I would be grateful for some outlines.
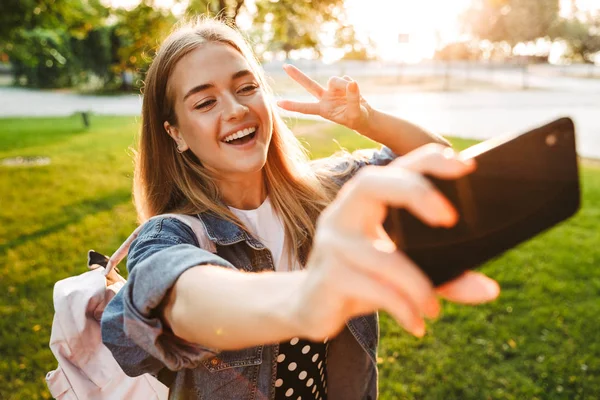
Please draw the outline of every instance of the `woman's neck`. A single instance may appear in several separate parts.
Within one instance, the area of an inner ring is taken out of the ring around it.
[[[243,210],[249,210],[258,208],[265,200],[267,196],[266,186],[264,181],[262,171],[260,171],[255,174],[232,180],[223,180],[218,183],[224,203],[231,207]]]

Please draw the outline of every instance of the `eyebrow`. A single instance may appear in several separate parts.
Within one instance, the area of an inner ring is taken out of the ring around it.
[[[185,95],[183,99],[184,101],[190,96],[197,93],[210,88],[212,88],[215,86],[212,84],[203,84],[196,86],[189,90]],[[253,75],[251,71],[249,70],[242,70],[237,72],[232,75],[231,80],[235,80],[248,75]]]

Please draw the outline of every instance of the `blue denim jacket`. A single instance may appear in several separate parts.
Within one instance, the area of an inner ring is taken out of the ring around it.
[[[274,399],[278,344],[267,344],[237,351],[219,351],[183,341],[165,329],[155,310],[181,274],[189,268],[201,265],[213,265],[250,272],[275,270],[271,254],[260,242],[235,225],[211,214],[203,213],[198,215],[205,227],[209,238],[216,246],[216,253],[199,248],[195,236],[190,228],[178,220],[169,217],[153,219],[146,224],[130,248],[127,265],[129,276],[127,283],[109,303],[102,316],[102,339],[126,374],[136,376],[146,373],[156,376],[166,369],[177,372],[170,389],[170,399]],[[379,337],[378,314],[356,317],[347,322],[345,329],[335,338],[330,339],[327,362],[328,395],[331,400],[376,399],[378,394],[376,356]],[[353,164],[348,174],[337,178],[340,186],[365,164],[386,165],[396,156],[385,146],[369,158],[361,159],[355,157],[315,164],[323,168],[345,169],[349,162]]]

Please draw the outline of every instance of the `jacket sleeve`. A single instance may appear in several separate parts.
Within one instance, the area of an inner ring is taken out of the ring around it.
[[[351,154],[346,152],[339,155],[334,155],[330,157],[314,161],[312,165],[313,168],[321,179],[325,179],[333,181],[337,186],[341,187],[355,175],[363,167],[368,165],[383,166],[387,165],[398,157],[390,148],[383,146],[378,150],[363,150],[357,151]]]
[[[182,273],[192,267],[202,265],[214,265],[230,268],[235,268],[230,263],[218,256],[198,247],[196,239],[191,229],[181,222],[172,218],[160,218],[149,221],[132,244],[129,251],[127,266],[129,273],[128,281],[107,306],[102,316],[102,339],[126,374],[130,376],[136,376],[146,373],[155,375],[165,367],[173,371],[196,367],[202,360],[215,355],[218,351],[187,342],[173,335],[163,324],[158,315],[157,308]]]

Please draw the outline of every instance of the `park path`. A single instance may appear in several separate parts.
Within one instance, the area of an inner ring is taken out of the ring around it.
[[[600,80],[569,78],[546,78],[534,78],[538,88],[522,91],[406,92],[364,95],[375,108],[398,115],[437,133],[477,139],[485,139],[511,132],[519,132],[562,116],[571,116],[577,125],[578,152],[581,156],[600,159]],[[6,87],[0,87],[0,117],[69,115],[84,110],[107,115],[139,115],[141,108],[141,95],[92,96],[63,92],[43,91]],[[278,93],[282,97],[304,101],[312,101],[311,96],[295,93]],[[506,72],[504,79],[519,79],[511,72]]]

